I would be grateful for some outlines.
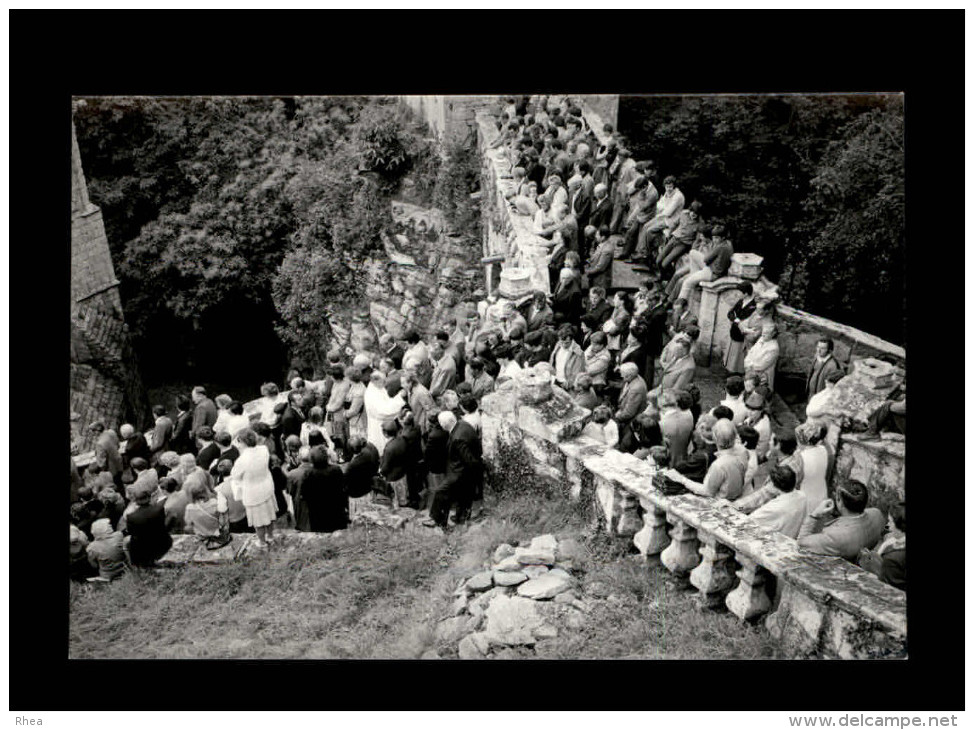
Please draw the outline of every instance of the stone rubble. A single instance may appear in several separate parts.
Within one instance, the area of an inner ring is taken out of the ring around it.
[[[559,626],[578,629],[585,624],[589,603],[579,600],[577,572],[588,556],[586,549],[576,540],[568,538],[560,541],[549,534],[535,537],[529,541],[515,541],[499,544],[481,570],[460,581],[455,591],[450,614],[438,623],[434,634],[439,642],[456,647],[456,654],[461,659],[494,659],[533,656],[535,645],[540,641],[556,638],[562,630]]]

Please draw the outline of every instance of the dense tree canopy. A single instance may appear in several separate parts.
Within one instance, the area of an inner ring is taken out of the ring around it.
[[[381,248],[379,231],[390,222],[389,200],[409,172],[419,172],[416,190],[429,203],[442,167],[436,150],[404,109],[384,98],[317,97],[296,99],[248,98],[180,99],[86,99],[75,104],[75,121],[91,199],[102,207],[129,320],[146,367],[195,363],[237,336],[260,343],[250,349],[254,365],[268,370],[284,353],[273,332],[296,353],[317,356],[329,332],[328,313],[361,297],[358,264]]]
[[[850,324],[896,342],[905,342],[903,326],[904,205],[903,106],[900,96],[760,96],[623,97],[620,103],[620,129],[628,134],[637,159],[653,159],[660,177],[673,173],[688,202],[698,198],[704,205],[704,218],[718,218],[730,224],[736,251],[753,251],[765,257],[766,275],[782,284],[785,300],[793,306]]]

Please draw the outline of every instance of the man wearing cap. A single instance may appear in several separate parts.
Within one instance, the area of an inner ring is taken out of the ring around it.
[[[881,537],[886,520],[880,510],[874,507],[867,508],[869,496],[867,488],[857,481],[850,481],[836,489],[838,500],[825,499],[806,517],[799,534],[798,547],[816,554],[841,557],[855,563],[862,548],[873,548]]]

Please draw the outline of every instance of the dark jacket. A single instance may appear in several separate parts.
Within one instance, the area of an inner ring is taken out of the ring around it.
[[[287,492],[291,495],[294,508],[295,529],[299,531],[311,531],[310,515],[308,507],[302,498],[302,491],[305,480],[312,470],[311,463],[302,463],[286,473]]]
[[[590,300],[586,300],[584,307],[586,311],[580,319],[593,331],[600,330],[603,323],[611,317],[613,311],[613,307],[609,302],[604,299],[598,304],[592,307]]]
[[[369,493],[372,488],[373,478],[378,471],[380,459],[378,452],[375,446],[367,442],[361,451],[352,458],[345,472],[345,486],[349,497],[360,497]]]
[[[168,552],[172,545],[172,539],[167,530],[164,503],[143,505],[128,515],[126,519],[126,531],[131,537],[128,548],[132,564],[139,566],[151,566]]]
[[[597,230],[603,225],[609,225],[611,220],[613,207],[611,197],[607,195],[601,202],[595,202],[593,197],[591,212],[589,219],[589,225],[595,226]]]
[[[171,440],[171,448],[179,454],[188,453],[195,453],[195,445],[190,435],[192,428],[192,422],[193,416],[192,412],[187,411],[178,415],[174,423],[172,439]]]
[[[137,432],[126,440],[125,452],[121,455],[124,470],[128,470],[133,459],[138,457],[149,461],[151,456],[148,443],[143,434]]]
[[[403,348],[398,344],[382,355],[392,359],[397,370],[402,369],[402,362],[405,352]]]
[[[195,439],[200,429],[205,425],[212,427],[216,422],[218,415],[216,406],[212,399],[205,397],[195,406],[193,413],[192,426],[192,434]]]
[[[561,320],[573,323],[577,322],[582,310],[582,293],[577,281],[573,280],[561,290],[556,292],[553,296],[552,309],[556,316],[557,322],[560,315]]]
[[[438,474],[445,474],[447,466],[447,446],[449,438],[449,434],[438,426],[429,430],[425,440],[425,460],[427,469],[429,473]]]
[[[460,482],[473,486],[476,481],[482,478],[482,453],[480,439],[473,427],[461,419],[450,433],[447,446],[447,464],[446,475],[442,485],[444,489]]]
[[[215,459],[216,460],[220,453],[220,446],[214,442],[212,442],[202,449],[201,449],[197,457],[197,465],[204,469],[209,470]]]
[[[405,477],[409,466],[409,452],[406,440],[400,435],[388,441],[382,454],[379,471],[390,482],[395,482]]]
[[[290,403],[283,414],[281,419],[282,435],[282,442],[288,435],[293,435],[300,436],[301,427],[306,419],[296,411]]]
[[[323,468],[312,468],[303,481],[301,488],[301,497],[307,506],[309,514],[310,532],[330,532],[346,528],[348,524],[348,501],[344,483],[344,475],[338,466],[330,465]]]

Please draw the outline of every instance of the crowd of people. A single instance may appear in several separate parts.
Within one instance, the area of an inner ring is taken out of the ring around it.
[[[673,175],[663,178],[660,196],[652,161],[635,161],[621,136],[606,126],[606,144],[599,144],[577,108],[565,99],[511,98],[492,146],[507,151],[516,185],[509,202],[515,215],[533,216],[538,239],[550,248],[551,291],[536,291],[522,302],[474,297],[463,312],[427,340],[415,329],[398,341],[384,334],[375,353],[331,351],[323,377],[311,381],[292,370],[285,396],[273,382],[262,386],[260,410],[247,415],[241,402],[222,394],[212,401],[201,387],[177,401],[175,417],[156,405],[154,422],[142,434],[127,423],[116,433],[97,422],[96,464],[88,469],[72,504],[72,551],[80,575],[97,570],[99,579],[112,579],[125,563],[148,565],[168,551],[172,532],[191,531],[212,547],[224,545],[234,532],[254,530],[260,548],[274,543],[274,526],[289,523],[299,530],[326,532],[341,529],[370,502],[429,510],[426,526],[445,529],[474,518],[482,507],[484,475],[480,439],[479,400],[526,368],[542,369],[581,406],[593,411],[583,435],[657,465],[662,487],[728,500],[754,521],[781,531],[809,551],[854,560],[894,585],[905,589],[905,505],[890,513],[890,536],[881,542],[885,519],[869,502],[866,487],[853,481],[829,490],[834,458],[826,442],[820,395],[844,376],[830,340],[822,339],[808,377],[808,420],[796,429],[773,428],[770,415],[778,351],[774,290],[756,293],[747,281],[739,285],[742,296],[728,313],[731,342],[724,359],[726,397],[718,403],[702,404],[693,352],[700,330],[688,304],[695,285],[726,275],[733,249],[725,223],[705,220],[701,203],[686,205]],[[612,291],[612,262],[620,257],[646,268],[637,292]]]

